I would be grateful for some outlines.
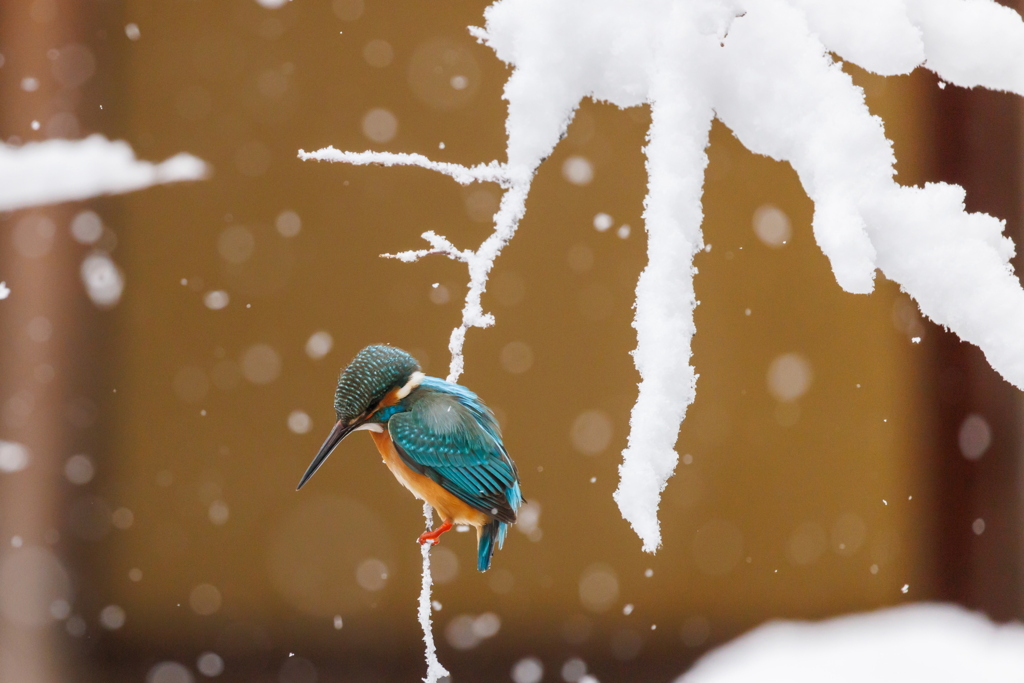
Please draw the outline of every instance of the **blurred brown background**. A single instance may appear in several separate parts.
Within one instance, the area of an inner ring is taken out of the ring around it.
[[[413,352],[431,375],[446,376],[448,334],[459,318],[466,277],[461,265],[436,258],[409,266],[377,255],[422,246],[419,234],[431,228],[470,248],[485,239],[500,192],[493,186],[463,186],[420,169],[363,168],[299,162],[295,151],[325,147],[415,152],[468,165],[503,157],[504,67],[464,29],[481,21],[486,2],[373,4],[357,0],[296,1],[274,10],[251,0],[11,0],[0,5],[0,134],[8,143],[100,133],[129,141],[141,157],[158,160],[186,150],[213,164],[211,180],[72,205],[0,215],[0,274],[17,294],[0,304],[0,438],[30,447],[30,467],[0,477],[0,682],[222,680],[292,683],[417,680],[424,670],[416,612],[422,510],[379,463],[369,438],[349,439],[301,494],[293,488],[333,422],[332,395],[337,372],[365,344],[386,341]],[[637,378],[631,362],[633,289],[644,262],[642,149],[649,113],[587,102],[536,181],[520,232],[497,263],[484,304],[498,319],[494,329],[470,331],[464,382],[496,409],[531,506],[486,575],[475,572],[472,535],[449,534],[434,552],[439,654],[456,681],[507,680],[514,663],[537,656],[547,681],[577,680],[580,658],[600,681],[670,681],[705,650],[768,618],[820,617],[914,600],[952,599],[1005,619],[1023,615],[1019,393],[992,374],[978,353],[924,320],[897,287],[881,279],[870,297],[842,293],[810,232],[811,205],[790,167],[748,153],[721,124],[713,129],[705,196],[707,252],[699,256],[697,327],[693,361],[701,378],[678,445],[682,460],[662,499],[663,549],[647,556],[611,500]],[[1005,217],[1016,236],[1021,226],[1020,103],[1009,96],[938,88],[929,73],[882,80],[848,66],[894,143],[901,183],[952,180],[968,187],[969,208]],[[119,301],[97,306],[78,277],[81,261],[96,249],[111,255],[126,283]]]

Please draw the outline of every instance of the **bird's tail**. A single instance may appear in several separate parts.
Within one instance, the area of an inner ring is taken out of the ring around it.
[[[492,556],[496,548],[501,548],[503,544],[507,531],[508,525],[497,520],[493,520],[480,528],[478,540],[478,570],[482,572],[487,571],[490,566]]]

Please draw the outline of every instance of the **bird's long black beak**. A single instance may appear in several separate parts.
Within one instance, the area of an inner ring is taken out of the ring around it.
[[[296,490],[300,490],[319,468],[336,447],[357,425],[345,425],[340,419],[335,425],[301,479]]]

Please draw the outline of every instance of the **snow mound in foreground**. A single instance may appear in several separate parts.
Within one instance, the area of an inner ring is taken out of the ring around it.
[[[855,683],[1005,683],[1024,680],[1024,626],[1018,623],[999,625],[959,606],[921,603],[868,613],[851,615],[820,622],[770,622],[709,653],[675,683]]]

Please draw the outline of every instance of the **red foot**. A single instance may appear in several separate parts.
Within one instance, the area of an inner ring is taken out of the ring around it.
[[[418,543],[423,544],[429,542],[433,545],[439,544],[439,538],[442,534],[451,529],[453,525],[451,521],[445,521],[441,526],[436,529],[421,534],[417,540]]]

